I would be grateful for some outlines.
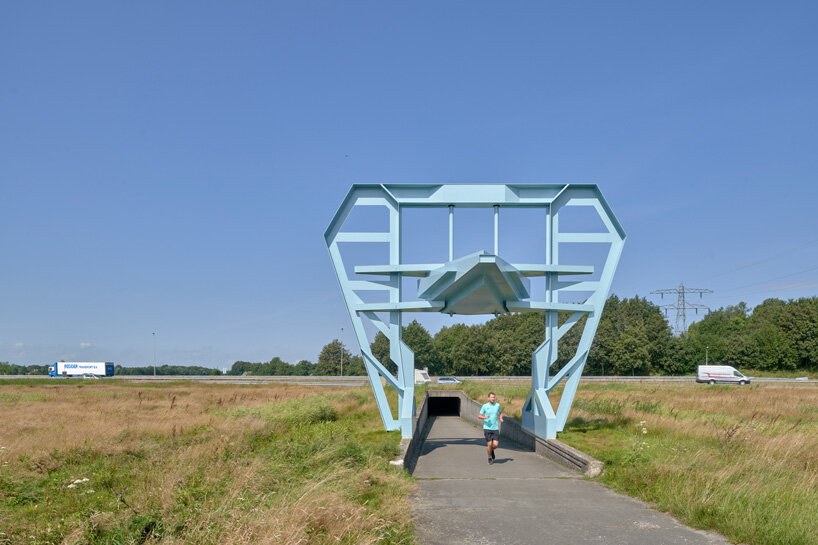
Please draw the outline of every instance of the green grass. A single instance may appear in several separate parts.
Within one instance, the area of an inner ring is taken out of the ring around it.
[[[49,384],[54,384],[54,380],[44,376],[40,376],[43,378],[31,378],[9,379],[0,379],[0,386],[20,386],[22,385],[31,386]]]
[[[803,470],[783,464],[772,465],[754,456],[753,448],[738,441],[732,441],[726,433],[722,440],[705,439],[694,433],[675,432],[671,429],[646,427],[628,418],[613,419],[574,419],[560,437],[563,441],[605,462],[605,472],[599,479],[616,490],[653,503],[661,510],[672,513],[693,527],[718,530],[737,542],[769,545],[780,544],[816,544],[818,540],[814,531],[818,522],[814,509],[818,493],[803,486]]]
[[[124,429],[121,436],[138,446],[116,451],[89,438],[82,447],[32,455],[0,448],[0,544],[45,544],[76,543],[106,545],[157,543],[163,542],[207,544],[273,542],[414,544],[410,516],[399,513],[412,482],[405,472],[387,464],[398,453],[399,433],[384,433],[370,395],[354,392],[347,394],[321,394],[297,400],[211,411],[212,423],[164,435]],[[11,402],[29,392],[3,392],[0,402]]]

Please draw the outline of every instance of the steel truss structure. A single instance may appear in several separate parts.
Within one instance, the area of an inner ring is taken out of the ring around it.
[[[544,314],[545,339],[532,355],[532,384],[523,409],[523,427],[540,437],[551,438],[563,431],[626,237],[623,230],[595,184],[496,184],[476,185],[354,184],[324,234],[385,429],[400,429],[403,436],[412,436],[414,411],[414,354],[402,340],[403,313],[410,312],[441,312],[449,314],[493,314],[515,312],[534,312]],[[410,208],[449,208],[449,261],[445,263],[409,264],[402,260],[402,212]],[[502,208],[536,208],[545,210],[545,255],[533,256],[530,264],[509,263],[499,257],[499,221]],[[482,252],[454,258],[454,212],[461,208],[494,208],[494,253]],[[608,244],[607,257],[597,280],[584,280],[581,275],[594,274],[594,266],[559,262],[560,243]],[[388,212],[388,230],[379,232],[357,232],[341,230],[355,207],[384,207]],[[567,207],[587,207],[595,211],[604,226],[599,232],[564,232],[559,229],[559,213]],[[376,265],[345,264],[339,244],[360,244],[385,242],[388,247],[388,262]],[[559,339],[587,316],[575,355],[552,376],[551,369],[557,360]],[[397,370],[394,375],[372,354],[365,327],[365,320],[390,339],[390,358]],[[531,297],[529,276],[545,278],[545,299],[536,301]],[[397,417],[391,411],[383,384],[391,385],[398,394]],[[560,292],[590,293],[582,303],[560,302]],[[404,294],[402,277],[419,277],[417,295]],[[564,387],[556,412],[549,400],[549,393],[564,380]],[[363,292],[380,292],[382,302],[366,302]]]
[[[697,315],[699,309],[709,312],[710,308],[705,305],[691,303],[686,299],[686,295],[698,293],[701,299],[703,294],[708,293],[713,293],[711,289],[691,288],[686,288],[682,282],[678,288],[654,290],[649,293],[654,294],[660,294],[663,299],[663,294],[673,294],[677,295],[677,304],[660,305],[666,315],[668,310],[676,311],[676,320],[675,331],[676,335],[681,335],[687,332],[688,325],[686,312],[693,309]]]

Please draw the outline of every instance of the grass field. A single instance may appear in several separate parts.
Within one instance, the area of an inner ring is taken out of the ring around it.
[[[177,383],[155,384],[114,381],[46,380],[0,381],[0,544],[279,543],[413,543],[408,497],[413,487],[411,478],[387,463],[397,453],[399,434],[384,432],[369,388],[337,389],[298,386]],[[690,384],[583,383],[562,440],[604,461],[607,469],[600,479],[615,489],[650,502],[696,527],[719,530],[736,542],[755,544],[818,544],[818,387],[812,385],[713,386]],[[528,387],[522,383],[472,383],[462,385],[474,399],[484,399],[489,389],[494,390],[510,416],[519,416]]]
[[[818,544],[818,388],[814,385],[785,385],[717,386],[669,383],[643,384],[617,383],[584,383],[578,391],[568,425],[559,439],[605,462],[605,473],[599,479],[616,490],[646,500],[695,527],[718,530],[735,542],[759,545],[797,545]],[[464,388],[473,399],[484,399],[489,389],[495,390],[508,415],[519,417],[528,387],[506,383],[465,383]]]
[[[263,385],[139,384],[110,381],[50,381],[1,382],[0,398],[0,544],[87,544],[193,543],[197,544],[304,543],[413,543],[407,498],[413,484],[403,471],[387,464],[397,453],[399,434],[384,432],[369,389],[328,390],[315,387]]]

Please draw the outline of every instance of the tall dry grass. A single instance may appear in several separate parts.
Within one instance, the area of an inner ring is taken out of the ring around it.
[[[102,384],[71,381],[56,384],[0,385],[0,402],[3,424],[0,428],[0,445],[31,457],[47,457],[51,450],[69,450],[90,444],[109,453],[126,451],[133,448],[146,437],[169,438],[203,426],[223,425],[215,415],[214,410],[235,407],[250,407],[302,398],[322,392],[320,388],[270,385],[258,386],[186,384],[166,386],[112,382]]]
[[[616,389],[606,388],[585,388],[578,394],[573,414],[574,420],[567,428],[579,430],[589,421],[612,422],[618,419],[633,423],[643,421],[646,429],[672,436],[688,436],[702,444],[724,451],[742,451],[746,461],[753,461],[769,468],[782,467],[802,472],[801,479],[805,488],[815,488],[818,484],[818,388],[780,385],[741,387],[731,386],[676,385]]]
[[[632,385],[628,384],[589,385],[579,389],[570,421],[560,439],[604,461],[607,469],[601,479],[616,489],[639,497],[697,527],[719,530],[736,542],[760,545],[818,545],[818,433],[818,388],[811,385],[714,386],[691,384]]]
[[[383,434],[376,408],[368,391],[347,390],[342,394],[318,387],[279,385],[252,385],[176,384],[159,386],[112,382],[80,383],[61,382],[57,384],[0,385],[0,407],[3,421],[0,437],[0,543],[217,543],[221,544],[282,543],[411,543],[407,497],[411,480],[387,464],[398,438]]]

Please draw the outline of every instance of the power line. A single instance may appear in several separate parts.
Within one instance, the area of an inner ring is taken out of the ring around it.
[[[766,262],[777,258],[784,255],[792,253],[798,250],[818,244],[818,239],[817,239],[790,248],[753,262],[710,276],[707,280],[719,277],[746,269]]]
[[[738,286],[718,290],[719,295],[712,298],[719,300],[730,299],[735,300],[736,297],[747,295],[758,295],[798,289],[803,290],[818,287],[818,280],[814,279],[809,279],[799,283],[790,285],[775,285],[771,286],[768,283],[776,281],[794,277],[818,270],[818,267],[811,267],[803,270],[793,272]],[[756,290],[756,286],[760,286],[767,283],[768,285]]]
[[[704,305],[689,303],[686,298],[687,294],[699,293],[700,299],[704,293],[713,293],[711,289],[693,288],[687,288],[681,282],[679,287],[675,288],[655,290],[650,293],[655,294],[660,294],[662,298],[666,294],[677,294],[677,302],[674,304],[661,305],[665,312],[671,310],[676,312],[676,324],[675,331],[677,335],[681,335],[687,331],[687,310],[695,310],[697,314],[699,309],[710,311],[710,308]]]
[[[752,295],[761,296],[765,294],[774,294],[780,298],[786,298],[780,295],[780,292],[811,290],[818,287],[818,280],[804,280],[804,281],[781,285],[776,285],[768,288],[760,289],[748,289],[740,291],[728,290],[733,292],[725,295],[718,295],[710,299],[720,300],[729,299],[734,300],[738,297],[743,297]]]
[[[756,282],[732,288],[721,290],[723,292],[729,292],[743,289],[774,281],[783,279],[788,278],[817,270],[818,270],[818,266],[810,268],[795,272]]]

